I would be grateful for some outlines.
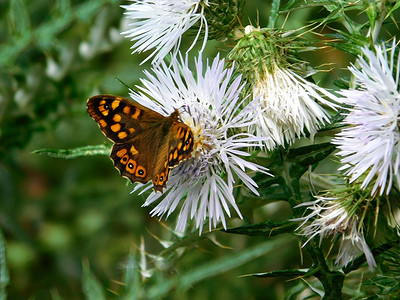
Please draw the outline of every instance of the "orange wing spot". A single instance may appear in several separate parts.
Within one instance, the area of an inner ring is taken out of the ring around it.
[[[115,110],[120,104],[120,100],[114,100],[111,104],[112,109]]]
[[[120,162],[125,165],[125,163],[126,165],[129,159],[129,155],[125,155],[121,158]],[[124,150],[126,150],[125,148]],[[117,154],[118,156],[118,153]]]
[[[98,103],[102,106],[107,103],[106,102],[105,100],[104,100],[102,100]]]
[[[187,141],[189,137],[190,133],[190,132],[188,129],[186,132],[185,139],[183,140]]]
[[[146,172],[145,168],[139,165],[140,166],[137,166],[135,174],[136,177],[140,177],[144,178],[146,176]]]
[[[162,183],[163,183],[167,182],[169,170],[167,168],[164,173],[161,174],[163,174],[163,178]],[[160,180],[161,182],[161,179]]]
[[[135,108],[135,111],[131,116],[132,119],[137,119],[139,117],[141,110],[139,108]]]
[[[119,150],[116,154],[117,156],[121,158],[122,157],[127,153],[127,149],[124,148],[124,149]]]
[[[136,161],[135,161],[131,159],[130,159],[126,166],[126,171],[132,174],[134,174],[136,169],[137,169],[141,166],[138,166],[138,168],[137,167],[137,165]]]
[[[128,136],[127,132],[123,131],[122,131],[118,133],[118,138],[120,139],[124,139]]]
[[[102,114],[104,116],[108,116],[109,112],[109,110],[104,108],[104,105],[100,105],[102,106],[99,106],[99,110]]]
[[[179,151],[182,147],[182,142],[180,142],[177,147]]]
[[[130,114],[131,109],[130,108],[130,107],[126,105],[123,109],[123,112],[126,114]]]
[[[110,127],[113,132],[117,132],[121,130],[121,125],[118,123],[111,125]]]
[[[182,138],[184,135],[184,133],[181,127],[178,127],[176,135],[177,140],[178,139],[182,139]]]
[[[98,121],[98,122],[102,128],[106,127],[107,126],[107,122],[105,120],[101,119]]]
[[[179,154],[178,161],[180,161],[184,158],[182,157],[184,156],[180,155]]]
[[[174,161],[178,156],[178,152],[179,151],[175,150],[173,155]]]
[[[114,121],[117,123],[121,121],[121,115],[117,114],[115,114],[113,118],[113,122]]]
[[[169,156],[169,161],[171,161],[173,157],[172,151]]]
[[[132,145],[130,149],[131,154],[134,155],[140,152]]]

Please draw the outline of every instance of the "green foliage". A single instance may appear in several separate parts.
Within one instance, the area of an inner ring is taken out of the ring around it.
[[[390,244],[388,244],[386,248],[391,250],[385,251],[380,257],[381,263],[381,267],[383,274],[371,279],[364,283],[364,287],[367,289],[371,289],[378,297],[384,299],[385,297],[389,297],[395,299],[400,297],[400,259],[399,244],[397,239]]]
[[[333,155],[335,149],[329,140],[340,128],[343,115],[332,113],[331,123],[320,129],[312,142],[307,138],[271,151],[253,151],[248,159],[268,168],[274,177],[263,174],[251,174],[259,187],[259,196],[252,195],[239,181],[234,194],[245,219],[229,218],[227,228],[203,232],[200,237],[197,231],[180,234],[170,229],[176,221],[175,214],[162,221],[148,216],[152,208],[143,208],[144,195],[130,192],[134,189],[121,179],[108,158],[111,148],[86,111],[86,100],[95,94],[106,93],[128,96],[127,86],[141,85],[142,69],[149,69],[150,63],[139,65],[144,56],[131,54],[131,43],[119,34],[124,28],[122,2],[114,0],[80,1],[71,0],[39,1],[12,0],[0,2],[0,167],[0,299],[180,299],[264,299],[297,299],[319,295],[327,299],[376,296],[396,298],[400,295],[399,277],[400,273],[398,243],[385,243],[383,231],[376,233],[376,247],[372,250],[379,264],[379,276],[365,271],[365,255],[360,256],[342,268],[333,265],[334,240],[320,245],[312,241],[303,248],[298,245],[306,241],[293,233],[299,224],[290,220],[302,216],[305,210],[297,205],[314,199],[318,192],[335,187],[338,183],[323,179],[321,175],[336,173],[338,165]],[[400,2],[392,1],[281,1],[238,1],[229,1],[232,14],[222,21],[217,18],[210,36],[218,37],[218,41],[209,41],[203,56],[212,59],[218,51],[225,57],[235,46],[237,32],[228,32],[231,27],[259,26],[269,32],[295,31],[300,43],[290,41],[287,48],[293,61],[308,60],[310,69],[319,69],[328,64],[333,71],[316,74],[313,78],[321,86],[347,88],[352,81],[346,68],[359,55],[361,48],[397,36]],[[220,15],[222,7],[211,7],[208,13],[215,18]],[[363,284],[360,291],[349,289],[356,281]],[[381,202],[375,209],[386,208]],[[194,37],[188,36],[189,46]]]
[[[2,300],[7,299],[7,291],[6,289],[10,282],[9,274],[8,270],[6,254],[6,243],[4,239],[4,237],[1,231],[0,232],[0,299]]]
[[[83,268],[82,283],[84,295],[85,295],[85,299],[90,300],[101,300],[106,299],[105,296],[104,292],[98,280],[92,272],[87,262],[83,264]]]
[[[32,152],[35,154],[46,155],[51,157],[67,159],[71,159],[83,156],[104,155],[110,155],[111,148],[109,146],[103,145],[96,145],[94,146],[88,146],[80,147],[72,149],[64,149],[66,150],[58,149],[46,149],[36,150]]]

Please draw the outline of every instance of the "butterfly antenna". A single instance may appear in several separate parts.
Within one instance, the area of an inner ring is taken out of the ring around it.
[[[127,87],[127,88],[131,90],[131,87],[129,86],[118,77],[115,77],[116,79],[117,80],[123,85]]]

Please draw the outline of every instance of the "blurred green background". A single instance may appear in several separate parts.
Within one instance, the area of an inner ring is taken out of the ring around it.
[[[123,286],[126,263],[130,254],[139,259],[139,248],[143,237],[146,253],[158,255],[163,249],[161,241],[180,240],[169,230],[175,226],[174,215],[167,221],[149,217],[150,207],[142,208],[143,198],[130,194],[133,187],[120,177],[107,156],[96,156],[65,160],[31,154],[35,150],[45,148],[64,149],[105,143],[109,143],[86,112],[86,99],[96,94],[107,93],[128,96],[128,89],[115,78],[132,87],[139,83],[143,69],[149,68],[148,64],[138,65],[146,56],[130,53],[131,42],[120,35],[124,22],[122,4],[130,3],[113,0],[80,1],[70,0],[4,1],[0,2],[0,225],[7,247],[7,264],[10,280],[7,290],[9,299],[81,299],[85,297],[82,281],[82,262],[87,263],[103,288],[106,298],[117,298]],[[297,285],[298,281],[286,282],[282,278],[268,279],[240,276],[251,273],[299,267],[301,262],[298,240],[288,235],[286,247],[264,255],[257,255],[215,274],[209,274],[185,290],[175,289],[164,295],[167,299],[281,299],[288,289]],[[140,281],[142,286],[151,286],[182,274],[187,274],[199,267],[263,244],[263,237],[247,237],[215,231],[199,237],[194,233],[192,242],[173,252],[159,265],[149,258],[150,268],[154,269],[156,279]],[[284,201],[268,205],[257,203],[242,207],[244,215],[253,222],[290,218],[290,210]],[[247,1],[242,20],[266,26],[268,18],[269,1]],[[335,64],[335,76],[324,74],[321,80],[331,86],[351,57],[327,51],[313,59]],[[309,17],[324,13],[320,8],[295,12],[287,25],[292,29],[301,27]],[[205,57],[213,58],[218,51],[224,56],[230,48],[221,43],[210,41],[207,46]],[[244,220],[230,219],[229,226],[244,225]],[[189,35],[186,40],[191,43],[193,36]]]

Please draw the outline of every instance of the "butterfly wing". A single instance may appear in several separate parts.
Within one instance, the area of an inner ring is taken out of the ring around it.
[[[129,179],[133,182],[139,182],[144,183],[152,179],[154,190],[161,192],[166,186],[170,168],[174,167],[184,160],[189,158],[193,149],[194,142],[192,130],[179,120],[179,113],[176,109],[170,116],[166,117],[139,104],[122,97],[110,95],[98,95],[90,98],[87,103],[87,109],[89,114],[98,124],[100,128],[107,137],[115,143],[110,156],[121,175]]]
[[[173,121],[170,131],[169,145],[168,162],[168,166],[171,168],[177,165],[184,160],[190,158],[193,148],[194,144],[194,140],[193,133],[189,126],[181,122],[177,121]]]
[[[114,163],[114,165],[119,171],[121,176],[128,178],[132,182],[137,182],[145,183],[151,179],[153,175],[154,156],[152,156],[148,149],[150,146],[143,142],[140,136],[133,139],[126,143],[118,144],[114,144],[110,156]]]
[[[153,178],[152,178],[154,190],[162,192],[165,187],[168,180],[169,169],[174,167],[184,160],[190,158],[194,143],[193,134],[190,128],[185,124],[177,120],[178,115],[177,111],[170,116],[169,129],[165,139],[163,139],[158,148],[157,155],[155,159],[154,166]]]
[[[124,143],[138,136],[148,129],[160,126],[160,122],[165,118],[162,115],[128,99],[122,97],[110,95],[98,95],[90,98],[87,102],[87,109],[89,114],[98,124],[103,133],[111,140],[116,143]]]

